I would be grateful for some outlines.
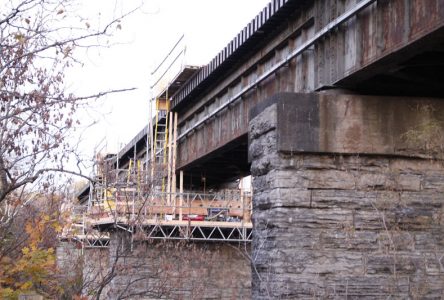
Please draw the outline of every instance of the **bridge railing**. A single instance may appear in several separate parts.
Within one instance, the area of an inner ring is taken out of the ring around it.
[[[252,207],[251,194],[242,192],[238,190],[225,190],[214,193],[206,193],[186,192],[182,193],[148,192],[137,189],[137,188],[126,187],[106,190],[107,196],[98,201],[93,202],[87,213],[88,218],[101,222],[125,222],[134,224],[136,222],[142,223],[146,222],[159,221],[165,222],[184,221],[229,222],[236,222],[247,223],[251,222],[251,213]]]

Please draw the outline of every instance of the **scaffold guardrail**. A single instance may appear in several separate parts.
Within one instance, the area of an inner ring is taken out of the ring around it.
[[[108,195],[101,200],[93,203],[85,213],[87,222],[95,229],[102,230],[111,226],[116,226],[132,232],[139,231],[139,238],[152,239],[179,239],[202,240],[237,241],[250,241],[252,229],[251,216],[251,195],[237,190],[225,190],[214,193],[197,193],[193,192],[175,193],[156,192],[148,193],[127,187],[125,188],[116,188],[107,191]]]

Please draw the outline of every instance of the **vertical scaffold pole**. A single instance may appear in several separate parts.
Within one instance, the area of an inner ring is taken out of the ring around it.
[[[172,132],[173,122],[173,115],[171,111],[169,114],[169,126],[168,131],[169,129],[168,144],[168,160],[167,164],[168,168],[167,181],[167,198],[168,200],[167,203],[169,207],[171,204],[171,174],[172,164],[171,166],[172,158],[172,140],[173,136]]]
[[[169,133],[169,125],[168,127],[169,120],[169,118],[170,120],[168,111],[167,109],[165,122],[165,126],[164,133],[165,131],[164,143],[163,147],[162,158],[163,164],[161,168],[162,168],[162,192],[165,192],[165,177],[163,172],[163,168],[168,165],[169,162],[167,161],[168,159],[167,152],[169,151],[168,146],[168,142],[170,134]],[[165,201],[167,201],[168,197],[166,197]],[[166,192],[166,196],[167,194],[169,192]]]
[[[183,217],[182,211],[183,205],[183,172],[182,170],[180,171],[179,186],[180,199],[179,206],[179,220],[182,221]]]
[[[245,217],[245,204],[244,197],[244,179],[242,176],[240,179],[240,195],[242,206],[242,219],[241,223],[242,225],[242,229],[246,228],[245,227],[244,225]]]
[[[174,114],[173,140],[173,145],[172,150],[173,148],[172,155],[172,186],[171,191],[173,196],[174,206],[174,215],[176,212],[176,207],[177,203],[176,194],[176,168],[177,148],[177,129],[178,115],[176,111]]]

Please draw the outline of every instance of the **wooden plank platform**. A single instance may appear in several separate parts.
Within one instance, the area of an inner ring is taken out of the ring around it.
[[[253,226],[251,222],[244,222],[240,221],[238,222],[216,221],[206,221],[168,220],[150,219],[149,219],[138,222],[139,225],[146,226],[152,226],[156,225],[165,226],[186,226],[196,227],[198,226],[203,227],[238,228],[252,228]],[[131,223],[129,219],[121,217],[117,218],[117,220],[113,217],[104,217],[97,219],[92,219],[88,218],[87,222],[94,226],[108,225],[118,223],[116,224],[127,225]]]

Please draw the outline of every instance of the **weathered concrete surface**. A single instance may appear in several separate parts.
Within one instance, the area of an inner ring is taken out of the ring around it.
[[[438,134],[444,132],[444,103],[443,99],[423,98],[394,97],[351,95],[342,94],[316,93],[301,94],[291,93],[281,93],[271,97],[253,109],[251,113],[253,117],[270,105],[276,104],[277,132],[277,151],[291,153],[298,152],[325,153],[402,155],[412,157],[421,157],[442,156],[442,147],[444,143],[444,138]],[[430,136],[431,141],[423,141]]]
[[[329,105],[336,109],[323,110],[322,104],[317,108],[319,112],[335,118],[322,125],[323,117],[318,117],[319,124],[310,128],[295,120],[291,130],[295,135],[288,134],[285,138],[293,138],[300,132],[304,143],[292,145],[299,151],[279,151],[279,147],[291,145],[279,142],[282,123],[279,96],[273,105],[265,106],[251,115],[249,152],[252,168],[254,195],[253,219],[255,228],[252,253],[254,267],[259,273],[253,273],[253,290],[253,299],[279,298],[290,299],[322,298],[335,299],[355,298],[374,299],[441,299],[444,294],[444,170],[442,161],[420,158],[424,153],[414,156],[414,146],[407,157],[386,150],[380,131],[365,119],[377,120],[392,114],[391,109],[403,114],[405,102],[400,98],[399,105],[384,105],[380,115],[374,110],[375,104],[371,98],[354,96],[358,103],[350,103],[349,110],[355,105],[361,108],[361,122],[340,110],[347,96],[339,96],[318,97],[319,101],[327,99]],[[352,149],[339,148],[341,139],[348,132],[337,128],[349,128],[348,121],[355,126],[354,130],[364,133],[381,153],[373,154],[368,151],[369,142],[357,137]],[[312,142],[324,134],[323,130],[337,135],[328,143],[319,145],[315,150],[324,152],[309,151]],[[385,129],[386,136],[395,136],[404,125],[397,121],[404,118],[395,114],[390,127]],[[293,94],[293,107],[305,102]],[[284,103],[292,97],[288,94],[280,97]],[[309,131],[301,133],[296,124]],[[287,106],[283,112],[295,111]],[[330,147],[339,153],[329,153]],[[303,112],[292,115],[304,117]],[[306,112],[311,106],[306,107],[301,109]],[[429,120],[434,121],[433,116],[429,114]],[[423,121],[428,118],[412,118]],[[313,119],[316,124],[316,116],[311,114]],[[442,114],[441,108],[434,107]]]
[[[220,243],[188,243],[176,241],[162,242],[133,242],[132,250],[128,236],[114,233],[111,239],[111,243],[108,253],[108,274],[114,269],[115,274],[100,299],[117,299],[121,297],[132,299],[251,299],[251,274],[250,263],[244,254],[250,252],[249,248],[238,247]]]

